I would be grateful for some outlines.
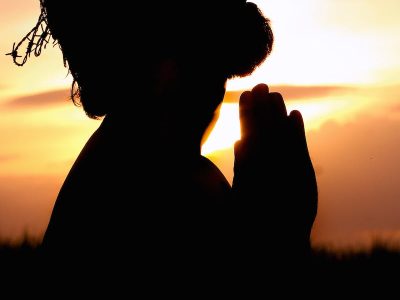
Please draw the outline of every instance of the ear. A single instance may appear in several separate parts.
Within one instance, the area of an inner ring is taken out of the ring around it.
[[[155,88],[158,95],[162,95],[177,86],[179,81],[179,74],[180,74],[178,66],[175,60],[168,58],[169,59],[162,60],[156,68],[155,72],[156,78]]]

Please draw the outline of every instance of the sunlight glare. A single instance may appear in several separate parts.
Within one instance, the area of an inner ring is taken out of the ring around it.
[[[234,142],[240,139],[240,130],[239,115],[238,104],[230,103],[222,104],[218,120],[213,130],[208,138],[204,144],[202,148],[202,154],[204,155],[220,149],[228,148],[232,146]]]
[[[214,129],[202,147],[202,154],[206,155],[216,151],[232,147],[235,142],[240,139],[240,132],[239,111],[238,104],[232,103],[227,103],[221,105],[220,115]],[[288,114],[293,110],[299,110],[302,114],[305,123],[306,131],[317,129],[325,122],[329,119],[332,119],[335,114],[339,117],[344,108],[348,106],[345,102],[334,99],[333,100],[297,101],[289,102],[287,105]]]

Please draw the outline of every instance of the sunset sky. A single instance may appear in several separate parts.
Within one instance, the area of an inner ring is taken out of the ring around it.
[[[272,55],[250,77],[228,81],[228,90],[213,132],[203,147],[203,153],[215,162],[228,179],[232,179],[233,156],[232,145],[239,138],[238,101],[241,90],[250,89],[259,82],[269,83],[271,90],[283,93],[289,110],[298,109],[303,113],[311,156],[316,170],[320,194],[318,215],[313,234],[313,243],[342,247],[364,244],[377,237],[400,239],[400,105],[400,0],[254,0],[270,19],[276,40]],[[63,65],[62,57],[59,48],[48,47],[39,58],[31,58],[23,68],[14,65],[10,57],[2,54],[10,52],[13,44],[33,27],[39,14],[39,0],[1,0],[0,5],[0,239],[16,239],[25,232],[40,237],[46,227],[58,191],[71,165],[91,133],[99,126],[100,122],[88,119],[80,108],[74,107],[67,97],[71,79]],[[196,88],[201,89],[201,82]]]

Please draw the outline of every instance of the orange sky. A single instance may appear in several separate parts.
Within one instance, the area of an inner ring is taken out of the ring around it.
[[[237,100],[240,94],[233,91],[250,88],[260,82],[269,83],[272,89],[284,95],[289,109],[299,109],[304,115],[311,155],[317,172],[320,195],[320,206],[313,237],[315,243],[345,246],[366,242],[376,235],[400,237],[400,180],[397,172],[400,168],[400,42],[400,20],[397,15],[400,5],[399,0],[298,0],[265,0],[256,2],[271,20],[276,37],[275,47],[270,58],[250,77],[230,81],[220,117],[213,132],[202,151],[213,160],[230,180],[232,176],[232,144],[239,136]],[[89,120],[82,111],[68,102],[68,90],[71,80],[63,66],[61,55],[58,49],[49,47],[39,58],[32,58],[22,69],[13,65],[9,56],[0,55],[0,236],[11,239],[20,236],[25,230],[39,237],[46,226],[57,192],[73,161],[89,136],[99,125],[98,121]],[[0,4],[0,53],[10,52],[13,43],[31,29],[39,13],[38,0],[2,0]]]

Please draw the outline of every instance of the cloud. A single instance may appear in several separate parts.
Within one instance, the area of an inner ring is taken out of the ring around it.
[[[270,89],[273,92],[280,92],[286,100],[314,99],[323,97],[338,93],[345,93],[357,89],[353,87],[337,86],[302,86],[280,85],[275,86],[271,86]],[[44,106],[53,106],[67,104],[70,97],[70,93],[69,90],[65,89],[19,97],[5,103],[5,106],[11,108],[40,108]],[[240,96],[243,91],[227,91],[224,100],[225,103],[238,103]]]
[[[68,100],[70,96],[69,90],[63,89],[64,90],[59,90],[46,92],[37,94],[19,97],[12,100],[4,104],[6,107],[18,109],[29,108],[41,108],[45,106],[52,106],[63,105],[69,103]]]
[[[318,214],[313,233],[313,242],[318,245],[331,245],[337,247],[343,247],[368,245],[374,237],[388,238],[388,233],[400,232],[400,154],[399,150],[400,130],[400,120],[388,118],[381,116],[374,117],[361,115],[350,122],[341,124],[333,121],[328,121],[319,129],[306,133],[311,156],[317,174],[319,195],[319,203]],[[231,148],[208,155],[217,165],[230,182],[233,176],[233,149]],[[400,240],[400,234],[392,237]]]
[[[400,138],[400,121],[388,119],[384,117],[361,117],[350,123],[340,124],[330,122],[321,127],[318,131],[310,132],[308,138],[311,155],[315,165],[321,165],[324,171],[318,178],[320,197],[320,203],[314,238],[316,242],[347,245],[365,242],[373,236],[362,235],[366,232],[375,232],[378,236],[382,232],[400,230],[400,202],[399,175],[400,165],[399,146],[398,142]]]
[[[339,86],[303,86],[281,85],[274,86],[270,86],[270,92],[278,92],[282,94],[285,100],[293,100],[312,99],[324,97],[339,93],[347,93],[356,89],[355,87]],[[239,101],[240,96],[243,91],[227,91],[224,99],[225,103],[235,103]]]
[[[357,89],[353,87],[337,86],[288,86],[282,85],[280,86],[273,86],[269,89],[273,92],[278,92],[282,94],[285,99],[292,100],[308,99],[325,97],[330,95],[340,93],[342,94]]]
[[[392,106],[392,111],[395,112],[400,112],[400,104],[395,104],[397,105]]]
[[[18,155],[14,155],[0,154],[0,162],[7,162],[15,160],[19,158],[19,156]]]

